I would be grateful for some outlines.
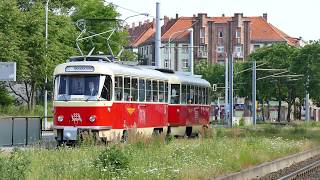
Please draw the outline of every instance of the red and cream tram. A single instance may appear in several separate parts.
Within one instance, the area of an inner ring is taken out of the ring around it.
[[[181,136],[185,135],[190,136],[193,134],[197,134],[202,127],[208,127],[210,118],[209,94],[210,84],[209,82],[197,76],[186,75],[177,73],[169,75],[170,99],[168,109],[169,114],[168,116],[169,128],[169,132],[173,135]]]
[[[197,131],[200,126],[209,124],[208,90],[210,86],[208,82],[198,77],[184,75],[173,73],[165,73],[157,70],[145,68],[137,66],[131,66],[115,63],[105,62],[104,57],[85,57],[86,61],[82,58],[76,58],[71,61],[57,66],[54,72],[55,81],[54,92],[54,130],[56,138],[58,142],[77,140],[79,132],[89,130],[95,133],[99,137],[109,140],[116,137],[123,137],[129,128],[135,128],[146,135],[150,135],[155,132],[170,132],[174,135],[182,135],[180,131],[185,131],[188,135]]]

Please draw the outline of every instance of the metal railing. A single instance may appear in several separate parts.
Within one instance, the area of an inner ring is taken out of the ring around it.
[[[41,140],[43,127],[42,125],[43,117],[37,116],[18,116],[16,117],[8,117],[0,118],[0,146],[6,146],[25,145],[29,145],[38,142]]]

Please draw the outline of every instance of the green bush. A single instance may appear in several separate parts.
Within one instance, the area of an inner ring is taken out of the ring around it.
[[[0,84],[0,105],[3,106],[12,105],[14,101],[13,97],[9,95],[8,91],[3,87]]]
[[[245,121],[243,117],[239,120],[239,126],[245,126]]]
[[[297,135],[297,134],[300,135],[305,135],[307,131],[307,129],[303,127],[295,126],[291,131],[291,133]]]
[[[8,157],[5,156],[1,157],[0,155],[0,179],[14,179],[12,180],[19,179],[26,179],[26,173],[29,169],[28,168],[30,164],[30,160],[27,158],[25,154],[20,151],[15,149]]]
[[[118,147],[114,145],[110,147],[108,147],[101,152],[98,157],[95,161],[95,166],[101,170],[101,171],[106,172],[108,171],[112,173],[118,173],[122,171],[123,170],[127,170],[129,167],[129,159],[126,153]]]
[[[280,132],[280,128],[278,126],[274,125],[269,125],[265,127],[264,132],[267,134],[279,134]]]

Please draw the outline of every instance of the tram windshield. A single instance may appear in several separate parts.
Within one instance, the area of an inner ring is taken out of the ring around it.
[[[97,75],[60,75],[56,77],[55,82],[55,100],[61,101],[76,100],[98,100],[100,96],[102,87],[101,89],[100,83],[102,85],[105,79],[105,76]]]

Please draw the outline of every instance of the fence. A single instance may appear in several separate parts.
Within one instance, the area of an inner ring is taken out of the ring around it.
[[[23,145],[27,145],[32,144],[39,141],[41,139],[42,129],[42,117],[7,117],[5,118],[0,118],[0,146],[6,146]]]

